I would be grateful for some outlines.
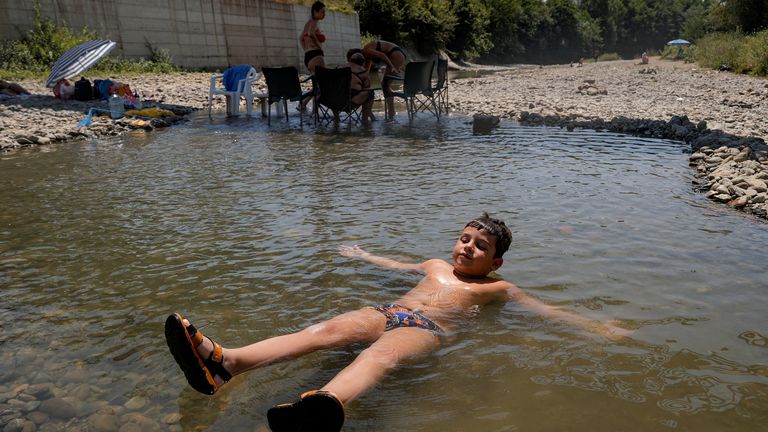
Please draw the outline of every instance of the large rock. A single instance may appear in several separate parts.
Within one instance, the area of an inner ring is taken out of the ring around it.
[[[500,121],[499,117],[494,115],[482,114],[473,114],[473,133],[480,134],[486,134],[499,125]]]

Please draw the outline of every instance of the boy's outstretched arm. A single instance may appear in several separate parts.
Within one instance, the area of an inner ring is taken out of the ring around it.
[[[569,324],[578,326],[588,331],[605,337],[612,340],[619,340],[630,335],[632,331],[617,327],[611,324],[605,323],[587,318],[574,313],[563,310],[555,306],[548,305],[528,295],[516,286],[512,285],[512,288],[508,289],[509,299],[517,302],[524,307],[545,317],[565,322]]]
[[[358,258],[379,266],[386,268],[424,273],[424,269],[421,263],[418,264],[406,263],[391,259],[374,255],[364,250],[357,245],[351,246],[342,245],[339,249],[340,255],[351,258]]]

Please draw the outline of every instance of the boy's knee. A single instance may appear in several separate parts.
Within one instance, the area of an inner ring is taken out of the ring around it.
[[[336,333],[336,328],[337,326],[332,323],[326,322],[314,324],[301,331],[304,333],[314,337],[324,337],[332,335]]]
[[[392,344],[377,344],[362,351],[359,356],[360,360],[376,364],[385,369],[392,369],[399,363],[399,356],[396,347]]]
[[[330,347],[335,345],[339,341],[345,340],[347,338],[348,332],[342,324],[332,321],[328,321],[309,326],[300,332],[315,341],[320,347]]]

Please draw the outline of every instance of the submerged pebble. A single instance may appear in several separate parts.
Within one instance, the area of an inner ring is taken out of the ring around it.
[[[42,402],[39,408],[41,411],[52,417],[63,419],[71,418],[76,416],[77,412],[76,408],[70,403],[60,398],[52,398]]]

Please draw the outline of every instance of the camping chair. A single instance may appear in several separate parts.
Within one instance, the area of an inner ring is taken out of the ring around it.
[[[211,115],[212,103],[214,95],[222,95],[226,97],[227,110],[227,114],[231,116],[239,116],[240,98],[244,97],[246,101],[246,113],[251,116],[253,98],[251,89],[253,82],[259,80],[261,76],[252,66],[245,76],[245,77],[237,81],[235,87],[228,90],[225,85],[230,73],[235,73],[237,68],[241,68],[246,65],[240,65],[229,69],[222,74],[211,76],[208,100],[208,104],[209,118]]]
[[[411,62],[406,65],[404,74],[402,91],[398,92],[391,92],[391,96],[398,97],[404,99],[409,119],[409,121],[412,121],[417,110],[417,102],[421,105],[423,105],[439,119],[440,113],[436,103],[431,81],[432,71],[435,61],[427,61],[425,62]],[[421,97],[425,99],[424,101],[419,101],[416,97]],[[399,80],[401,78],[391,78]]]
[[[438,59],[436,67],[437,79],[436,84],[432,89],[441,115],[448,113],[448,60],[446,59]]]
[[[346,114],[346,119],[351,125],[352,121],[360,122],[360,116],[359,107],[353,105],[351,98],[351,91],[350,86],[352,73],[350,67],[344,67],[332,69],[317,66],[315,69],[314,81],[318,90],[314,93],[315,119],[315,125],[322,119],[326,125],[333,119],[333,112],[341,113],[342,112]]]
[[[271,124],[271,107],[272,103],[283,103],[286,119],[288,122],[288,101],[299,101],[308,96],[312,95],[313,91],[302,93],[301,83],[310,80],[311,76],[301,81],[299,79],[298,70],[291,65],[286,67],[263,67],[262,72],[266,80],[268,95],[266,102],[268,105],[268,124]],[[300,121],[303,121],[303,110],[300,110]]]
[[[447,79],[448,63],[447,59],[442,59],[438,58],[436,66],[436,72],[437,78],[434,86],[431,88],[434,100],[432,107],[429,106],[432,101],[428,96],[420,99],[416,98],[416,112],[421,111],[429,111],[434,113],[433,109],[436,109],[440,115],[446,114],[448,111],[448,98],[447,89],[448,83]]]

